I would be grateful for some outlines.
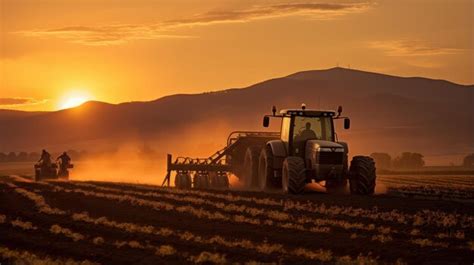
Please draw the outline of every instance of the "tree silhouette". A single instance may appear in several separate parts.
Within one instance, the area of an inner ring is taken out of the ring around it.
[[[418,153],[404,152],[399,156],[394,159],[393,163],[393,167],[403,169],[414,169],[423,167],[425,164],[425,162],[422,154]]]
[[[384,169],[388,169],[391,167],[392,159],[390,155],[386,153],[372,153],[370,156],[373,158],[376,164],[377,168]]]
[[[24,162],[28,161],[28,153],[26,152],[20,152],[17,156],[17,161],[20,162]]]
[[[10,152],[7,156],[7,162],[15,162],[17,160],[16,153],[14,152]]]
[[[36,152],[32,152],[29,154],[28,161],[35,161],[35,162],[39,160],[40,158],[40,154]]]
[[[474,153],[468,155],[464,158],[463,162],[463,166],[466,167],[474,167]]]

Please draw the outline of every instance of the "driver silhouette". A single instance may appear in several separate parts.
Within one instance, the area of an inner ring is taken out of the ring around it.
[[[317,139],[317,136],[315,132],[311,129],[311,124],[312,123],[308,122],[305,124],[305,128],[299,135],[299,137],[303,140],[313,139]]]

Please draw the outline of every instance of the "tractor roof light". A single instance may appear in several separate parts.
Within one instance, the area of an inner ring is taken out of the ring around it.
[[[306,104],[304,103],[302,103],[301,108],[303,111],[306,109]]]

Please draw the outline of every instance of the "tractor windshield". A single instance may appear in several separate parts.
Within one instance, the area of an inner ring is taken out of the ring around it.
[[[334,141],[333,134],[332,117],[316,117],[294,116],[294,128],[293,132],[294,142],[299,142],[308,140],[313,139],[319,140]]]

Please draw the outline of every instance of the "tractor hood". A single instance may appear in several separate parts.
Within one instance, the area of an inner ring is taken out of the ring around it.
[[[319,140],[308,140],[306,144],[305,156],[309,165],[314,171],[315,178],[321,180],[341,177],[344,172],[346,158],[347,156],[344,145],[335,142]]]
[[[308,140],[306,143],[306,150],[316,151],[323,152],[344,152],[344,146],[338,143],[329,141],[319,140]]]

